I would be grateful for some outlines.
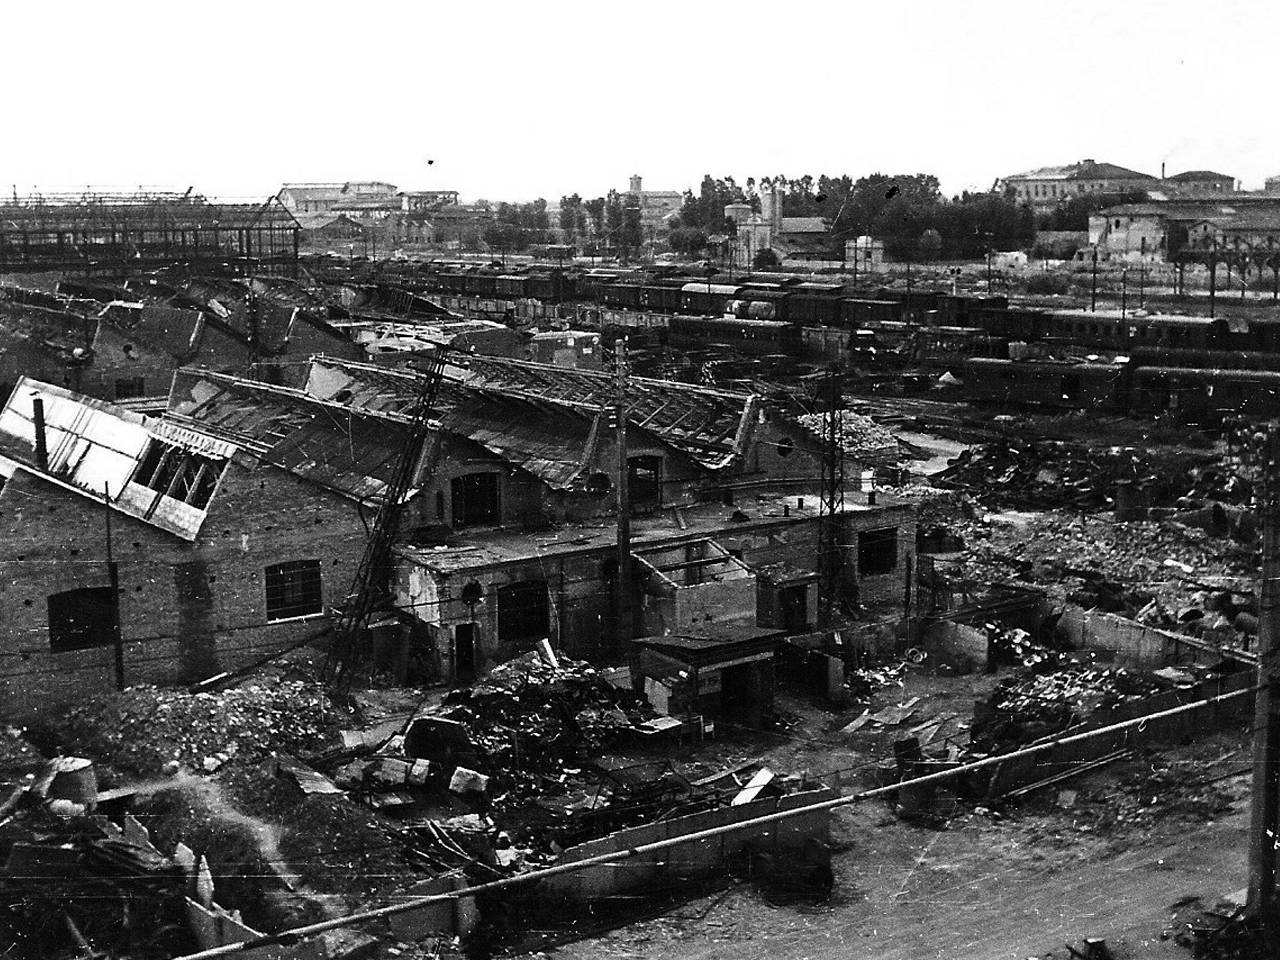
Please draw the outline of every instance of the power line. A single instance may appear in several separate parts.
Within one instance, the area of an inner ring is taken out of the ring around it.
[[[1173,716],[1256,692],[1258,687],[1252,686],[1094,730],[1061,737],[1048,742],[985,758],[953,768],[904,780],[900,782],[745,820],[590,857],[443,893],[414,898],[400,903],[291,929],[249,940],[181,956],[175,960],[206,960],[282,943],[292,943],[301,938],[355,924],[408,912],[431,904],[458,900],[509,889],[557,876],[578,872],[590,867],[615,864],[652,853],[721,836],[892,795],[903,789],[932,785],[1012,760],[1045,752],[1057,747],[1143,726],[1153,720]]]

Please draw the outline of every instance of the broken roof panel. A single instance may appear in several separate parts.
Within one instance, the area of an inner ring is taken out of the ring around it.
[[[0,453],[24,469],[101,503],[105,497],[114,509],[188,540],[195,540],[206,514],[209,495],[198,502],[187,502],[170,495],[170,488],[149,487],[139,482],[138,472],[147,452],[157,440],[163,449],[175,448],[180,456],[198,455],[214,465],[215,484],[222,465],[238,451],[235,445],[166,425],[108,402],[80,395],[59,387],[22,377],[0,414]],[[43,400],[47,469],[36,464],[36,436],[34,400]]]
[[[372,414],[321,401],[303,392],[203,370],[185,369],[176,373],[166,417],[231,440],[256,453],[261,459],[309,481],[360,502],[372,503],[382,498],[391,480],[401,451],[409,439],[407,418],[393,414]]]
[[[742,455],[758,416],[759,400],[755,395],[630,376],[627,381],[626,405],[629,422],[708,469],[723,468]],[[449,398],[459,388],[533,406],[535,418],[554,408],[562,415],[572,410],[589,420],[615,403],[616,389],[612,374],[495,357],[471,356],[446,368],[441,409],[448,409]],[[418,374],[320,356],[313,361],[306,390],[315,396],[367,409],[404,411],[413,404]]]

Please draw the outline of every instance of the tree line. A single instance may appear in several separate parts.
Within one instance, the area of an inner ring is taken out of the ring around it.
[[[697,191],[688,190],[668,238],[671,250],[695,256],[735,235],[737,226],[725,216],[725,208],[733,203],[747,204],[753,213],[760,213],[762,196],[776,189],[783,217],[819,217],[829,225],[832,255],[841,256],[847,240],[868,235],[884,242],[888,255],[903,260],[975,259],[995,250],[1027,249],[1034,244],[1037,230],[1086,231],[1090,214],[1108,205],[1145,199],[1144,194],[1090,195],[1069,198],[1051,213],[1037,216],[1010,191],[942,195],[938,178],[928,173],[900,174],[875,173],[855,179],[844,175],[747,177],[741,184],[733,176],[704,176]],[[579,193],[560,197],[554,232],[547,201],[498,205],[482,237],[491,248],[515,252],[537,244],[563,242],[587,251],[616,253],[626,258],[638,252],[644,241],[637,198],[613,189],[603,196],[585,200]]]

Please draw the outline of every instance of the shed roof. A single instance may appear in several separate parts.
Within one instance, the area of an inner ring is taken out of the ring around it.
[[[301,391],[203,370],[184,368],[176,373],[165,418],[235,442],[267,462],[350,499],[369,504],[379,502],[392,478],[400,454],[409,439],[408,417],[390,412],[376,414],[322,401]]]
[[[187,540],[195,540],[207,512],[207,505],[188,503],[133,481],[137,470],[153,440],[177,449],[180,456],[197,456],[223,466],[239,450],[234,444],[127,410],[116,404],[76,394],[64,388],[21,377],[0,414],[0,453],[23,469],[101,504],[105,498],[113,509]],[[42,399],[48,462],[47,470],[37,466],[35,455],[34,399]]]

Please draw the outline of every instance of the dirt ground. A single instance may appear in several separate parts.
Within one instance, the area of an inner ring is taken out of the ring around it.
[[[941,830],[902,822],[882,801],[835,810],[832,825],[836,893],[830,902],[815,906],[773,906],[746,883],[692,902],[662,916],[547,951],[563,959],[664,957],[670,960],[804,960],[821,957],[875,958],[879,960],[1024,960],[1031,957],[1069,957],[1063,942],[1078,946],[1085,937],[1104,937],[1120,960],[1190,957],[1167,936],[1174,910],[1197,897],[1207,907],[1243,886],[1248,808],[1247,735],[1243,729],[1217,733],[1195,743],[1144,754],[989,811],[967,802]],[[877,706],[921,696],[921,710],[897,729],[827,732],[838,718],[812,705],[786,698],[781,705],[802,719],[756,754],[781,771],[840,771],[845,792],[871,785],[870,761],[892,755],[892,740],[931,715],[955,713],[950,730],[961,738],[975,698],[988,692],[998,677],[940,677],[917,671],[907,674],[903,689],[889,688],[876,697]],[[718,760],[731,761],[750,752],[746,742],[717,744]]]

